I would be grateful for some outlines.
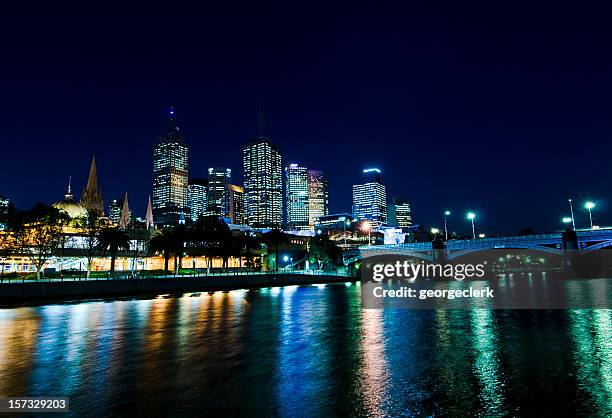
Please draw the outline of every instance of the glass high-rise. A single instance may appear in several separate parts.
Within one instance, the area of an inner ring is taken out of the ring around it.
[[[169,112],[168,127],[165,133],[159,137],[154,146],[153,165],[153,188],[152,199],[154,219],[157,225],[164,226],[171,226],[183,223],[189,215],[188,188],[188,148],[179,129],[176,125],[174,110],[171,108]]]
[[[406,201],[398,198],[393,198],[388,206],[388,225],[401,228],[409,228],[413,224],[410,204]]]
[[[282,173],[281,156],[279,148],[266,137],[261,136],[243,146],[243,161],[245,198],[246,220],[249,225],[254,228],[280,228],[282,223]]]
[[[123,205],[123,199],[113,199],[110,203],[108,209],[108,216],[111,221],[115,224],[119,224],[120,218],[121,220],[121,212]]]
[[[208,204],[207,203],[207,190],[208,182],[206,179],[198,178],[189,179],[188,191],[189,197],[189,205],[191,220],[195,222],[206,213]]]
[[[318,170],[308,170],[308,193],[309,209],[308,224],[310,230],[314,230],[315,225],[320,217],[328,215],[328,187],[327,180],[323,172]]]
[[[226,189],[226,185],[231,184],[231,169],[227,168],[213,167],[208,169],[208,195],[207,200],[208,206],[207,211],[212,214],[216,214],[224,216],[228,216],[224,209],[224,198]]]
[[[363,170],[363,180],[361,184],[353,185],[353,214],[357,220],[369,220],[378,223],[386,224],[387,218],[386,195],[386,187],[382,184],[381,171],[375,168]]]
[[[291,164],[285,168],[286,215],[286,225],[289,230],[305,230],[309,229],[309,184],[308,169],[298,164]]]
[[[227,184],[224,199],[224,211],[227,217],[229,217],[232,224],[245,225],[245,211],[244,192],[244,188],[240,186],[232,184]]]

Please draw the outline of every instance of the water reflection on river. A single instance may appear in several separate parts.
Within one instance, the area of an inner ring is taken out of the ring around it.
[[[0,396],[69,396],[72,415],[112,415],[136,414],[145,416],[204,414],[261,415],[526,415],[567,415],[610,416],[612,412],[612,315],[610,310],[531,311],[475,310],[362,310],[358,285],[335,285],[242,290],[163,299],[102,301],[0,310]]]

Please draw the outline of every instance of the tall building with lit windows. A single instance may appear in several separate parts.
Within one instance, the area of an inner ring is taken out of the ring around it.
[[[207,212],[207,190],[208,182],[206,179],[198,178],[191,178],[188,187],[190,216],[192,221],[195,222]]]
[[[309,211],[308,224],[310,230],[314,230],[315,225],[320,217],[325,216],[329,214],[328,207],[328,187],[327,180],[323,172],[318,170],[308,170],[308,195]]]
[[[285,177],[286,227],[290,230],[309,230],[309,182],[308,169],[298,164],[291,164],[285,168]]]
[[[398,198],[393,198],[389,204],[387,210],[387,218],[389,226],[398,227],[403,229],[408,228],[413,224],[410,204],[406,201]]]
[[[115,224],[119,224],[119,222],[121,218],[121,212],[123,205],[123,199],[113,199],[110,203],[108,207],[108,218]]]
[[[254,228],[280,228],[282,223],[282,170],[280,149],[265,136],[260,136],[242,147],[243,159],[246,219],[248,225]]]
[[[243,225],[245,224],[245,215],[244,188],[240,186],[232,184],[227,184],[224,199],[224,212],[228,218],[229,217],[232,224]]]
[[[227,184],[231,184],[231,169],[218,167],[213,167],[208,169],[208,195],[207,200],[208,206],[207,211],[212,214],[218,214],[224,216],[228,216],[225,212],[224,198]]]
[[[173,226],[184,222],[189,217],[188,184],[188,148],[176,123],[174,109],[170,108],[168,118],[168,127],[165,133],[159,137],[154,146],[153,159],[153,188],[152,199],[154,219],[158,226]]]
[[[381,172],[378,168],[363,169],[363,179],[361,184],[353,185],[353,214],[357,220],[362,220],[366,219],[378,223],[386,224],[387,220],[386,189],[382,182]]]

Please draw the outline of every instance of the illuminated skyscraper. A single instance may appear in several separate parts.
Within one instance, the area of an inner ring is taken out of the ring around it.
[[[188,190],[189,196],[189,201],[190,215],[193,222],[197,221],[200,217],[204,215],[207,210],[208,203],[207,202],[207,191],[208,181],[201,178],[194,178],[189,180]]]
[[[388,217],[388,225],[401,228],[409,228],[413,224],[412,220],[410,204],[406,201],[397,198],[393,198],[389,204],[387,209]]]
[[[280,228],[282,221],[282,170],[280,150],[266,136],[261,136],[243,146],[243,160],[246,220],[249,226],[256,228]]]
[[[108,216],[111,221],[115,224],[119,224],[119,222],[121,218],[121,212],[123,204],[123,200],[121,199],[113,199],[110,203],[108,207]]]
[[[156,224],[163,226],[170,226],[177,225],[188,217],[188,146],[184,143],[182,135],[176,125],[174,111],[172,107],[169,112],[168,127],[165,133],[159,137],[154,146],[153,175],[153,212]]]
[[[231,184],[226,184],[226,191],[224,197],[225,207],[224,211],[226,216],[230,218],[232,224],[244,225],[245,223],[244,188],[240,186]]]
[[[305,230],[309,229],[309,180],[307,168],[296,164],[291,164],[285,168],[286,215],[286,225],[289,230]]]
[[[317,221],[320,217],[328,215],[328,187],[327,180],[323,172],[318,170],[308,170],[308,195],[309,209],[308,224],[310,230],[314,230],[314,227]]]
[[[208,169],[208,182],[207,211],[213,214],[218,214],[223,216],[227,216],[224,205],[224,197],[227,185],[231,183],[231,169],[227,168],[214,167]]]
[[[386,188],[382,183],[381,170],[374,168],[363,170],[363,184],[353,185],[353,213],[357,220],[362,220],[366,219],[375,222],[379,222],[385,224],[387,219],[386,196]]]

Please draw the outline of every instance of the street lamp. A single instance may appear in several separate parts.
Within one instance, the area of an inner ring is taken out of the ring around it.
[[[433,227],[431,228],[431,232],[434,236],[438,234],[441,231],[437,228]]]
[[[471,220],[473,235],[473,239],[476,239],[475,228],[474,220],[476,216],[476,214],[472,212],[467,213],[467,217],[470,221]]]
[[[447,222],[447,217],[452,213],[448,210],[447,209],[444,213],[444,225],[445,237],[445,241],[448,241],[448,237]]]
[[[572,223],[572,218],[570,217],[563,217],[562,220],[563,223],[566,224]]]
[[[589,212],[590,224],[591,229],[593,229],[593,225],[592,214],[591,210],[595,207],[595,203],[589,201],[585,203],[585,207],[588,211]]]
[[[570,208],[571,218],[572,227],[575,231],[575,222],[573,209],[572,198],[568,199]]]

